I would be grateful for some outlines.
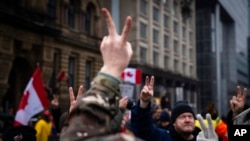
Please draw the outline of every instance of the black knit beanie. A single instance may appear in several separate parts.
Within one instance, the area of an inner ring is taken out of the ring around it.
[[[195,115],[193,110],[190,106],[187,101],[179,101],[177,102],[176,103],[172,111],[171,116],[171,123],[174,123],[177,117],[182,114],[187,112],[192,114],[195,119]]]

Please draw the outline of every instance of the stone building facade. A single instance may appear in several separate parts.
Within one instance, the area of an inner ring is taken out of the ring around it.
[[[0,87],[1,110],[5,111],[11,108],[16,109],[22,94],[38,63],[40,64],[42,71],[42,75],[45,86],[49,88],[56,83],[56,76],[59,72],[63,71],[68,74],[69,82],[61,81],[58,93],[60,93],[60,102],[63,110],[68,110],[69,106],[68,87],[71,86],[74,88],[76,94],[80,84],[84,84],[86,89],[89,87],[90,82],[102,65],[101,55],[99,49],[99,45],[103,36],[103,25],[104,21],[101,14],[101,0],[45,0],[28,0],[18,1],[14,0],[12,1],[1,1],[0,4]]]

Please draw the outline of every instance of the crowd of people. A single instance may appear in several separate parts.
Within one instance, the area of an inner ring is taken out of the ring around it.
[[[154,93],[154,84],[155,80],[154,76],[147,76],[144,86],[139,94],[139,99],[135,101],[133,105],[128,106],[129,98],[120,96],[119,85],[121,83],[120,76],[123,71],[128,65],[133,53],[131,45],[127,40],[132,26],[132,19],[129,15],[126,19],[124,28],[121,35],[118,34],[111,16],[108,10],[103,7],[102,12],[105,18],[109,35],[103,37],[100,47],[103,61],[103,65],[99,72],[93,80],[90,89],[84,91],[82,84],[78,90],[77,97],[75,97],[72,87],[69,88],[70,105],[69,112],[61,113],[59,103],[58,96],[55,96],[51,103],[50,109],[45,109],[38,118],[37,122],[28,126],[22,126],[12,127],[3,132],[2,141],[20,141],[24,140],[33,141],[47,141],[51,140],[70,141],[145,141],[229,141],[228,132],[234,124],[248,124],[250,119],[248,116],[249,110],[245,102],[247,92],[247,88],[242,91],[238,85],[236,95],[230,101],[231,109],[225,122],[219,117],[214,105],[210,105],[204,113],[196,115],[187,101],[178,101],[171,107],[167,96],[162,97],[160,105],[153,101]]]

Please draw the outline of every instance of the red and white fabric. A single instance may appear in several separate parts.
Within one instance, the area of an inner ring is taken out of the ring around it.
[[[28,83],[21,98],[17,112],[15,118],[14,126],[24,125],[28,125],[29,120],[35,115],[41,112],[45,109],[47,109],[49,105],[49,101],[46,93],[43,81],[41,75],[40,67],[37,67],[37,68]]]
[[[126,68],[123,72],[121,76],[121,77],[124,81],[129,82],[135,84],[141,84],[141,81],[142,73],[141,69],[135,68]]]

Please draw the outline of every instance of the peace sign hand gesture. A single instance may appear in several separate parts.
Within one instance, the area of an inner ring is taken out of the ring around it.
[[[230,103],[231,109],[233,113],[233,117],[237,116],[238,114],[242,112],[244,107],[247,94],[247,90],[245,87],[242,94],[242,91],[240,86],[237,86],[237,96],[233,96],[231,100],[230,99]]]
[[[215,130],[213,126],[212,119],[210,114],[206,114],[206,118],[208,123],[208,126],[205,125],[204,120],[200,114],[199,115],[198,113],[197,118],[201,126],[202,130],[198,135],[197,137],[197,141],[218,141],[218,138],[216,132],[215,134]]]
[[[71,86],[69,89],[70,105],[69,113],[74,109],[76,105],[78,100],[83,94],[83,85],[80,85],[79,89],[78,90],[77,98],[75,100],[74,91],[73,93],[73,89]]]
[[[111,16],[108,10],[104,8],[103,7],[102,11],[105,18],[109,34],[108,36],[104,36],[100,47],[104,64],[102,68],[101,67],[101,72],[107,73],[113,75],[111,76],[119,77],[123,71],[128,65],[133,53],[131,46],[131,44],[127,41],[132,24],[132,19],[129,15],[126,19],[125,25],[121,34],[121,35],[118,34],[116,30],[115,25]]]
[[[148,104],[153,96],[154,84],[154,76],[151,76],[150,81],[149,80],[149,76],[146,76],[145,84],[142,90],[141,89],[140,98],[140,106],[143,108],[145,108]]]

